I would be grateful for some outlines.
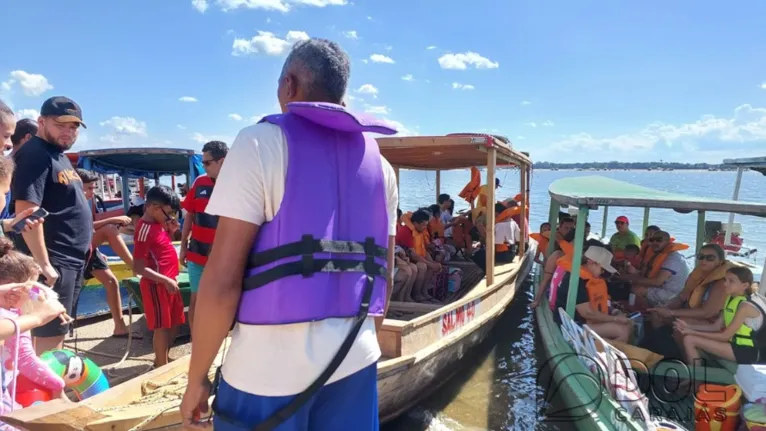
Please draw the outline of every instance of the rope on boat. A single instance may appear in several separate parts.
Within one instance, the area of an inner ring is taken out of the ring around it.
[[[120,373],[116,373],[117,368],[123,364],[128,358],[130,354],[133,336],[132,326],[133,324],[133,294],[129,292],[128,295],[128,311],[129,315],[128,330],[129,331],[124,354],[121,356],[95,350],[82,350],[85,352],[95,355],[108,358],[119,359],[117,363],[109,365],[106,369],[102,368],[108,377],[113,378],[117,377]],[[77,346],[78,338],[76,325],[74,331],[74,349],[75,353],[79,353],[80,351]],[[137,374],[142,374],[150,370],[153,368],[153,364],[145,364],[146,369]],[[143,361],[154,362],[150,359],[135,358],[136,361]]]

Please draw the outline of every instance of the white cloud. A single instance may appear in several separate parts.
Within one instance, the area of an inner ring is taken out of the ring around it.
[[[191,103],[198,102],[198,99],[194,97],[188,96],[184,96],[177,99],[181,102],[187,103]]]
[[[527,106],[532,104],[533,103],[525,100],[520,103],[521,106]]]
[[[228,118],[235,121],[242,121],[243,119],[244,118],[240,115],[235,113],[232,113],[228,115]]]
[[[413,75],[412,74],[409,74],[402,76],[401,79],[407,81],[413,81],[414,79]]]
[[[26,96],[35,97],[39,96],[46,92],[54,88],[49,82],[47,78],[41,74],[35,74],[20,70],[14,70],[9,75],[9,80],[2,83],[3,90],[8,91],[12,89],[15,84],[19,85]]]
[[[453,82],[452,84],[452,88],[455,89],[468,90],[472,90],[476,88],[472,85],[468,84],[462,84],[457,82]]]
[[[398,133],[394,136],[404,137],[409,136],[417,136],[418,134],[417,132],[407,127],[402,123],[398,121],[387,118],[384,118],[384,120],[388,121],[393,127],[397,129]]]
[[[760,87],[761,89],[765,89],[766,91],[766,82],[765,82],[761,84]]]
[[[259,122],[262,118],[263,118],[268,114],[260,114],[258,115],[257,115],[250,117],[249,121],[254,124]]]
[[[528,122],[526,123],[523,124],[529,127],[536,128],[538,127],[537,123],[533,122]]]
[[[366,20],[372,20],[374,19],[370,16],[365,17],[368,19]]]
[[[393,46],[389,45],[388,45],[383,48],[388,51],[389,51],[393,50]]]
[[[308,33],[301,31],[290,31],[286,34],[285,39],[281,39],[273,33],[264,31],[258,31],[258,35],[250,39],[236,38],[233,43],[232,50],[232,55],[236,56],[262,53],[272,56],[277,56],[281,55],[291,48],[293,44],[299,41],[309,39]]]
[[[187,129],[186,126],[184,126],[179,124],[175,126],[180,130],[185,130]]]
[[[597,137],[587,133],[580,133],[567,136],[551,145],[555,151],[593,151],[604,152],[608,151],[631,152],[639,151],[648,152],[659,146],[663,147],[662,152],[676,151],[688,158],[688,151],[701,151],[694,156],[699,156],[705,151],[711,154],[724,149],[726,154],[731,154],[735,151],[745,150],[750,147],[754,150],[761,148],[766,144],[766,108],[755,108],[748,103],[735,108],[732,118],[721,118],[711,115],[706,115],[694,122],[678,125],[666,124],[659,122],[652,123],[637,132],[610,137]]]
[[[38,111],[34,109],[23,109],[16,111],[16,116],[20,119],[27,118],[31,119],[36,120],[38,119],[40,115],[39,111]]]
[[[192,4],[193,8],[194,8],[201,13],[203,13],[208,9],[209,5],[207,0],[192,0]]]
[[[385,106],[380,106],[366,105],[365,108],[365,112],[367,113],[379,115],[386,115],[390,114],[390,109]]]
[[[518,136],[514,139],[519,140],[525,140],[528,139],[524,136]]]
[[[393,64],[396,62],[391,58],[390,57],[380,54],[372,54],[369,59],[375,63],[382,63]]]
[[[429,46],[425,49],[428,50],[432,50],[437,48],[436,46],[432,45],[430,46]]]
[[[358,39],[358,36],[357,31],[352,30],[350,31],[344,31],[343,34],[346,38],[353,39]]]
[[[553,127],[555,125],[553,121],[548,120],[541,123],[541,126],[546,127]]]
[[[240,8],[252,9],[273,10],[283,12],[288,12],[294,5],[315,7],[338,6],[343,6],[348,4],[348,0],[217,0],[216,3],[223,11],[228,11]]]
[[[111,128],[113,132],[119,135],[126,135],[147,136],[147,126],[145,122],[139,121],[132,117],[125,117],[115,116],[107,120],[102,122],[99,124],[103,127]]]
[[[234,137],[226,135],[204,135],[198,132],[194,132],[190,137],[190,139],[200,144],[206,143],[210,141],[217,140],[224,142],[230,145],[233,143]]]
[[[466,53],[450,54],[446,54],[440,57],[438,60],[440,67],[444,69],[451,69],[464,70],[471,66],[477,69],[491,69],[499,67],[499,63],[490,60],[474,52],[464,52]]]
[[[368,64],[368,60],[367,59],[363,59],[361,60],[364,64]]]
[[[378,89],[371,84],[363,84],[363,85],[359,87],[356,91],[357,93],[364,94],[372,95],[376,99],[378,94]]]

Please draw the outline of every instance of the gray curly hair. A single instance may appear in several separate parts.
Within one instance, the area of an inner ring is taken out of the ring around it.
[[[347,53],[336,43],[326,39],[318,38],[312,38],[295,44],[285,61],[281,76],[284,77],[288,71],[297,75],[305,93],[311,101],[322,101],[340,104],[345,96],[350,76],[350,60]]]

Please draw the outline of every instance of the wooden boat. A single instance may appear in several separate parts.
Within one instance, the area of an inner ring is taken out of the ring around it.
[[[590,370],[586,358],[592,358],[594,354],[593,346],[607,344],[586,327],[581,327],[573,321],[576,293],[582,256],[584,225],[590,211],[603,207],[605,221],[609,207],[645,208],[644,224],[648,224],[649,208],[672,209],[680,213],[697,212],[696,252],[703,245],[705,236],[705,216],[707,212],[728,212],[747,215],[766,216],[766,204],[690,196],[652,189],[599,176],[558,179],[549,186],[551,200],[549,221],[555,231],[561,205],[578,208],[571,282],[566,309],[557,309],[562,325],[557,324],[547,302],[547,295],[535,312],[546,360],[544,373],[547,381],[548,394],[556,397],[551,401],[562,407],[548,419],[574,424],[578,429],[591,431],[595,429],[642,430],[650,429],[650,416],[644,416],[648,421],[626,415],[624,406],[614,398],[615,387],[610,384],[598,383],[600,377]],[[707,355],[707,367],[689,367],[675,360],[662,360],[648,368],[631,361],[610,345],[606,360],[610,375],[622,364],[632,367],[644,384],[636,387],[646,388],[647,382],[651,382],[653,388],[665,383],[664,376],[677,374],[682,380],[691,380],[696,383],[708,382],[722,384],[734,384],[733,375],[737,367],[735,363]],[[696,427],[693,405],[693,394],[687,388],[680,391],[673,403],[660,402],[653,391],[647,395],[652,416],[672,417],[681,421],[686,428],[692,430]],[[547,252],[554,251],[552,242]]]
[[[500,315],[504,312],[531,269],[535,247],[529,247],[526,251],[522,249],[512,263],[497,266],[485,276],[472,262],[449,263],[462,266],[464,273],[460,293],[445,305],[391,302],[388,318],[384,322],[378,337],[383,356],[378,365],[379,410],[382,422],[393,419],[412,407],[447,380],[459,367],[462,358],[486,337]],[[54,401],[18,411],[3,419],[11,424],[31,430],[111,430],[115,431],[134,430],[178,429],[181,421],[177,410],[183,390],[189,357],[184,357],[172,363],[126,382],[108,391],[75,405]],[[436,195],[440,193],[440,171],[444,169],[462,169],[474,166],[487,166],[487,183],[493,184],[497,165],[520,167],[521,196],[526,196],[531,162],[528,156],[513,149],[510,144],[489,135],[460,134],[444,136],[378,139],[381,151],[395,168],[398,180],[400,168],[436,171]],[[488,262],[494,262],[494,247],[488,247]],[[487,243],[494,244],[494,231],[489,229]],[[215,364],[219,364],[226,348],[225,342]],[[488,201],[495,202],[494,189],[490,188]],[[488,225],[494,224],[494,214],[490,210]],[[522,215],[527,206],[526,200],[522,199]]]

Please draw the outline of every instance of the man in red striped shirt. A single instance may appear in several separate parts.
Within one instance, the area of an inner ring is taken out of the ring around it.
[[[210,141],[202,147],[202,163],[207,175],[203,175],[197,178],[189,190],[182,204],[183,209],[187,211],[183,225],[180,254],[181,263],[187,266],[191,291],[191,298],[189,306],[189,318],[190,328],[193,324],[194,311],[199,283],[207,258],[212,246],[218,221],[217,217],[206,213],[205,210],[213,191],[214,185],[228,150],[227,144],[220,141]]]

